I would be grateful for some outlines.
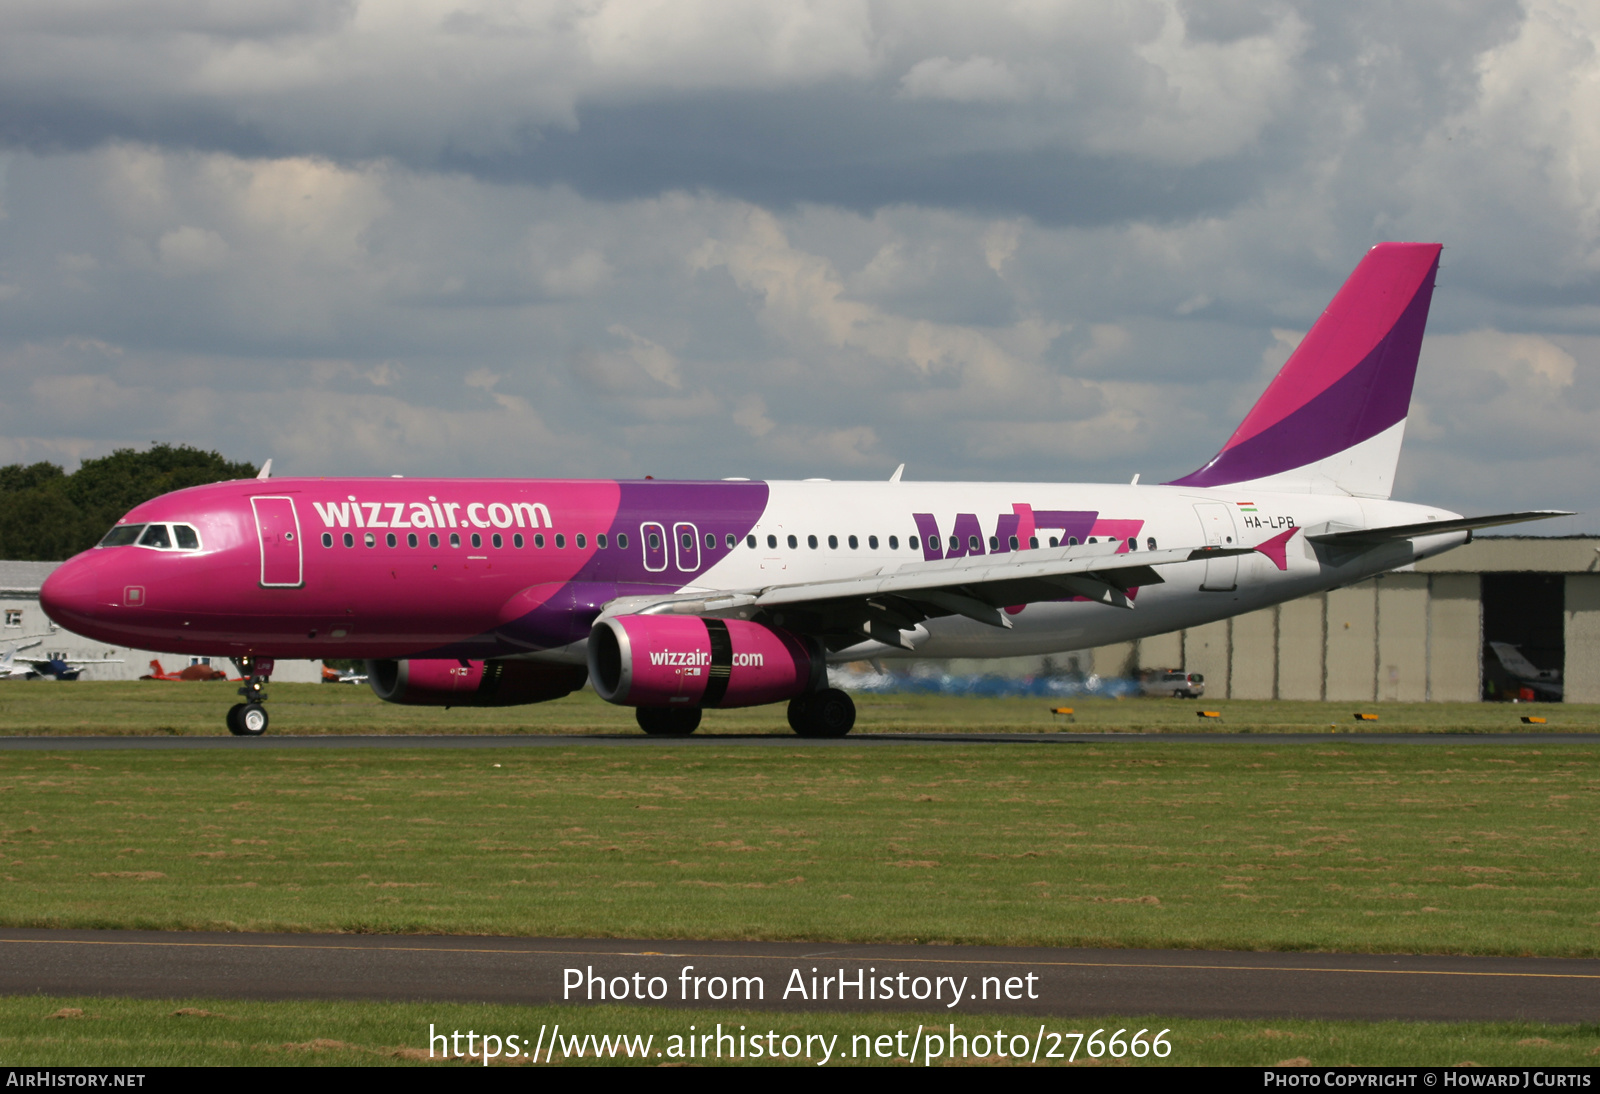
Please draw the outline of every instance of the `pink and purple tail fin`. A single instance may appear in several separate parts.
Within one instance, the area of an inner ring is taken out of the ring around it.
[[[1432,243],[1383,243],[1368,252],[1220,452],[1202,468],[1170,484],[1207,487],[1240,484],[1275,490],[1389,497],[1391,490],[1441,249]]]

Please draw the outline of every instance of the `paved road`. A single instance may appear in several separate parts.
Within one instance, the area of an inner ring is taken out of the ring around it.
[[[0,994],[28,993],[269,999],[330,998],[513,1003],[560,1003],[568,968],[650,991],[652,976],[665,1005],[683,1005],[685,967],[691,994],[700,976],[701,1005],[715,1005],[716,978],[760,977],[765,1009],[936,1010],[954,1015],[988,1013],[1077,1015],[1119,1014],[1236,1018],[1595,1021],[1600,1015],[1600,960],[1587,960],[888,945],[444,937],[15,930],[0,930]],[[893,993],[928,991],[936,981],[943,999],[858,1000],[854,984],[864,971],[866,983],[888,978]],[[847,986],[843,1003],[832,984],[825,1002],[783,995],[797,969],[809,996],[813,978],[844,976]],[[951,982],[966,985],[962,1001],[950,1011]],[[583,1002],[582,988],[566,1001]],[[1003,999],[1008,982],[1016,999]]]
[[[247,751],[286,749],[347,748],[413,749],[420,748],[532,748],[584,746],[670,748],[738,745],[795,748],[849,748],[920,744],[1007,744],[1040,746],[1105,743],[1294,745],[1338,743],[1342,744],[1495,745],[1545,746],[1563,744],[1600,745],[1600,733],[1398,733],[1392,734],[1323,732],[1212,734],[1180,733],[1049,733],[1027,734],[985,733],[854,733],[843,739],[808,739],[786,734],[729,734],[675,738],[651,737],[641,734],[545,735],[282,735],[257,738],[121,736],[0,736],[0,751],[61,751],[217,749]]]

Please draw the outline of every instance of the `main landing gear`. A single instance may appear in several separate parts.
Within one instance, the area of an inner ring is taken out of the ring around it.
[[[262,736],[270,722],[264,704],[267,699],[264,687],[269,678],[275,663],[273,659],[246,655],[232,659],[245,683],[237,691],[246,701],[233,706],[227,713],[226,724],[231,734],[238,736]]]
[[[790,701],[787,713],[790,726],[799,736],[814,738],[841,738],[853,728],[856,714],[853,702],[848,694],[837,688],[804,694]],[[646,734],[654,736],[687,736],[693,733],[701,722],[702,712],[699,708],[685,707],[668,708],[654,707],[640,707],[635,709],[637,722]]]
[[[802,737],[823,738],[839,738],[848,734],[853,727],[856,714],[853,702],[848,694],[841,690],[830,688],[800,696],[790,701],[787,714],[789,723],[794,732]]]

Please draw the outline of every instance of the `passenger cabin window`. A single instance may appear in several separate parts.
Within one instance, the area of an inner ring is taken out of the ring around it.
[[[451,532],[449,539],[449,546],[453,549],[459,549],[461,545],[459,533]],[[370,532],[368,537],[370,540]]]
[[[325,548],[331,548],[333,545],[333,537],[331,533],[324,532],[321,537],[322,543]]]
[[[815,550],[818,546],[818,538],[814,535],[808,535],[807,540],[809,548]]]
[[[874,535],[868,536],[868,544],[870,549],[875,550],[879,549],[879,539]]]
[[[576,547],[579,549],[585,549],[586,545],[586,535],[581,533],[576,535],[575,540]],[[500,547],[500,538],[498,534],[494,538],[496,547]]]
[[[1013,552],[1019,549],[1019,540],[1017,536],[1011,536],[1008,541],[1008,545]]]
[[[755,534],[750,534],[746,538],[747,547],[754,550],[757,546],[757,540]]]
[[[725,537],[725,544],[728,549],[732,549],[737,545],[738,537],[732,533],[728,533]]]
[[[533,540],[535,548],[542,549],[545,547],[545,537],[541,532],[534,535]]]
[[[602,533],[596,535],[596,542],[597,548],[603,550],[607,548],[608,544],[608,538],[606,534]],[[519,534],[516,538],[517,547],[521,547],[521,537]]]
[[[797,537],[793,534],[787,535],[787,544],[790,549],[797,549],[798,545]]]
[[[398,542],[396,534],[392,532],[386,534],[385,541],[388,548],[395,548]]]
[[[439,537],[437,533],[430,533],[428,537],[428,543],[430,548],[439,548]]]
[[[827,536],[829,548],[836,550],[838,547],[838,537],[834,535]]]
[[[1146,544],[1148,550],[1153,551],[1157,550],[1157,540],[1153,537],[1147,537]]]
[[[513,534],[513,544],[515,548],[520,549],[524,547],[524,536],[520,533]],[[600,545],[602,548],[604,545],[604,535],[598,538],[601,540]]]
[[[374,532],[365,532],[364,537],[365,547],[372,548],[376,546],[376,537]]]
[[[494,533],[491,540],[493,547],[499,550],[503,545],[503,539],[501,533]]]
[[[354,534],[347,532],[343,534],[343,543],[346,548],[350,548],[354,546]]]
[[[419,544],[419,539],[416,533],[407,533],[407,545],[411,548],[416,548]]]
[[[891,550],[897,550],[899,546],[897,536],[890,536],[888,539],[888,545]]]
[[[1039,545],[1039,541],[1037,536],[1033,536],[1029,538],[1029,549],[1038,549]]]
[[[617,545],[619,549],[627,549],[628,545],[628,537],[626,533],[617,533]]]

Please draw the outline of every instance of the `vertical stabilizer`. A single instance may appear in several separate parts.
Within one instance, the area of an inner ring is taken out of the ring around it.
[[[1191,486],[1247,485],[1265,490],[1342,494],[1381,498],[1390,497],[1441,248],[1433,243],[1382,243],[1368,252],[1226,444],[1205,466],[1171,484]]]

